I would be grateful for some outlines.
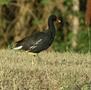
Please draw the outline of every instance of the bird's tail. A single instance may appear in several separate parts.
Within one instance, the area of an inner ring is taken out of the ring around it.
[[[17,50],[23,49],[22,48],[23,46],[19,46],[12,49]]]

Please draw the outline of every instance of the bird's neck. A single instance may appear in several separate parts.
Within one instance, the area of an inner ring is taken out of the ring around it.
[[[49,31],[50,33],[53,38],[55,37],[56,29],[53,21],[51,20],[48,21]]]

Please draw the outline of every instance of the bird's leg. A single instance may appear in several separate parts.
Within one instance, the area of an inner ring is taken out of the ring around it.
[[[27,52],[31,55],[36,56],[36,53],[31,53],[33,52],[25,51]]]
[[[41,60],[41,58],[37,52],[38,61],[39,60]]]

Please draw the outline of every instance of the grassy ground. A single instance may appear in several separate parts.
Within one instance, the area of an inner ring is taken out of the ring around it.
[[[0,90],[91,90],[91,54],[80,54],[68,52],[64,53],[47,52],[43,52],[39,54],[39,56],[40,57],[31,55],[27,52],[16,51],[10,50],[0,50]]]

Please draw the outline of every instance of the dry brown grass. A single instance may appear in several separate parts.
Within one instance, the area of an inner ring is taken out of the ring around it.
[[[64,53],[52,52],[43,52],[39,54],[39,56],[40,57],[31,55],[27,52],[10,50],[0,50],[0,90],[91,90],[91,54],[80,54],[69,52]]]

